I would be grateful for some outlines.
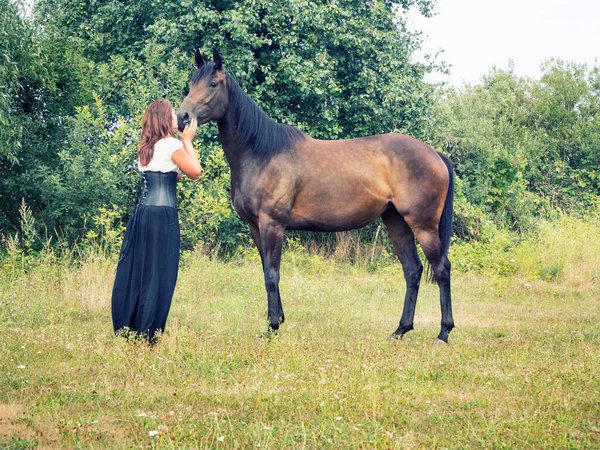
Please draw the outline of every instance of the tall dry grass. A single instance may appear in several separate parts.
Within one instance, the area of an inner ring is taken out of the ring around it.
[[[0,446],[51,448],[589,448],[600,447],[600,382],[597,376],[600,351],[600,288],[597,280],[599,232],[596,223],[566,219],[561,223],[542,225],[538,236],[520,243],[498,241],[483,248],[454,246],[454,313],[457,326],[446,348],[433,345],[440,319],[437,287],[423,282],[413,331],[400,343],[385,340],[396,327],[401,311],[404,286],[398,262],[371,263],[368,244],[358,263],[289,246],[282,263],[281,291],[287,320],[278,337],[269,341],[258,337],[266,328],[266,299],[258,254],[249,248],[227,262],[199,253],[185,253],[166,334],[155,348],[113,337],[109,305],[116,258],[88,253],[83,259],[59,257],[48,250],[42,259],[16,270],[18,255],[4,257],[0,282],[0,414]],[[457,261],[468,256],[477,264],[463,269]],[[560,267],[554,276],[554,260]]]

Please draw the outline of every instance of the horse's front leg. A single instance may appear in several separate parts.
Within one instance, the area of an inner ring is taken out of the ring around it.
[[[264,272],[265,269],[263,253],[262,242],[260,237],[260,233],[258,225],[250,222],[249,226],[254,242],[258,250],[261,260],[261,264]],[[278,305],[281,311],[281,317],[280,324],[284,323],[285,319],[285,315],[284,315],[282,306],[281,297],[279,289],[277,290],[278,300]]]
[[[270,219],[264,220],[259,220],[259,233],[265,283],[268,299],[268,310],[269,326],[271,330],[277,331],[280,325],[284,320],[284,315],[279,293],[280,264],[285,226],[281,223]]]

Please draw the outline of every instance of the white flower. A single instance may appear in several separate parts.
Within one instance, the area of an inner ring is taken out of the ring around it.
[[[148,436],[151,437],[157,436],[159,433],[159,432],[155,430],[152,430],[148,432]]]
[[[266,430],[270,430],[270,427],[266,426],[264,426],[263,429]]]
[[[16,368],[20,369],[24,369],[27,367],[24,365],[20,365]]]
[[[337,417],[336,418],[337,421],[341,421],[344,419],[340,416],[339,416]]]
[[[223,442],[225,438],[223,437],[225,436],[219,436],[218,439],[219,442]]]
[[[143,413],[140,413],[136,416],[141,417],[146,417],[147,415],[148,414],[141,412]]]

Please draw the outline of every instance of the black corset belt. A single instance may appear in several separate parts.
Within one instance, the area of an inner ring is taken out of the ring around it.
[[[148,171],[142,173],[138,187],[135,207],[128,223],[123,244],[120,253],[119,262],[121,262],[126,256],[131,247],[131,243],[135,238],[137,231],[137,223],[141,208],[149,206],[159,206],[164,207],[177,208],[176,197],[177,172],[160,172]]]
[[[177,208],[176,195],[177,172],[158,172],[148,171],[142,173],[138,193],[137,204],[145,206],[163,206]]]

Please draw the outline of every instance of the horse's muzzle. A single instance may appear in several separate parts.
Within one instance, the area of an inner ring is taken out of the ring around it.
[[[190,118],[189,114],[186,112],[182,114],[178,114],[178,129],[181,133],[184,129],[186,125],[187,126],[190,122]]]

